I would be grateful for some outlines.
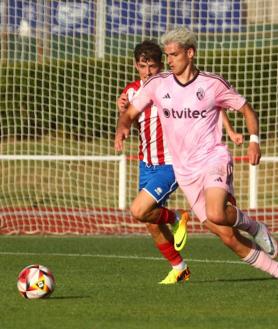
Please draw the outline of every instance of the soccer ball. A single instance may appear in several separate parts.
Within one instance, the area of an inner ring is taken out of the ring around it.
[[[24,268],[19,274],[17,284],[18,289],[20,294],[24,297],[28,299],[36,299],[48,297],[54,290],[55,284],[55,280],[53,275],[50,270],[46,267],[41,265],[36,264],[34,265],[30,265]]]

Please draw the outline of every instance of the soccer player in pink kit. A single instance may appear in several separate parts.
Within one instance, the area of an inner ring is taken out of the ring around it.
[[[164,34],[161,39],[171,71],[159,74],[149,79],[144,85],[139,94],[134,97],[127,111],[120,118],[115,139],[115,147],[118,151],[122,150],[124,140],[128,135],[131,123],[139,113],[144,111],[145,107],[150,104],[156,104],[169,150],[171,154],[176,177],[180,187],[186,196],[192,209],[200,220],[245,262],[278,278],[278,264],[274,259],[277,255],[277,243],[263,223],[251,219],[238,208],[228,203],[228,199],[233,195],[232,176],[232,158],[225,144],[221,142],[222,134],[219,123],[220,108],[226,108],[241,112],[244,116],[250,137],[248,150],[249,164],[258,165],[261,156],[259,144],[258,132],[259,128],[256,114],[246,100],[233,89],[228,82],[218,75],[199,71],[194,64],[197,42],[194,34],[185,28],[178,28]],[[239,230],[248,232],[252,240],[240,234]]]
[[[159,220],[159,212],[169,218],[175,218],[175,212],[164,207],[171,193],[177,189],[177,185],[172,166],[172,160],[167,147],[158,115],[156,106],[148,106],[143,113],[139,115],[136,121],[136,126],[138,127],[140,139],[139,154],[140,163],[139,180],[139,193],[133,201],[130,208],[134,218],[143,222],[147,222],[149,218],[153,218],[153,213],[158,214],[158,221],[161,222],[163,218]],[[152,41],[146,40],[136,46],[134,51],[135,67],[139,74],[140,79],[128,84],[123,91],[117,102],[120,115],[126,111],[129,104],[133,97],[139,92],[144,83],[149,77],[159,73],[162,67],[162,52],[159,46]],[[146,223],[148,229],[158,249],[164,257],[172,265],[172,269],[166,277],[159,283],[164,284],[173,284],[177,282],[184,282],[190,277],[190,271],[180,253],[175,249],[173,235],[166,224],[162,222],[159,224]],[[237,144],[242,142],[242,135],[235,132],[224,112],[223,117],[224,125],[231,139]],[[222,125],[222,120],[218,123]],[[176,215],[180,216],[179,211]],[[179,249],[182,249],[182,244]]]

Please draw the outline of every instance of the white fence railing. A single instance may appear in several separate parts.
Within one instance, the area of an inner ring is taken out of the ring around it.
[[[127,189],[127,184],[126,180],[127,174],[126,156],[124,154],[117,156],[95,156],[91,155],[83,156],[56,155],[0,155],[0,160],[27,160],[50,161],[119,161],[119,177],[118,196],[119,194],[118,205],[119,209],[126,209]],[[254,166],[250,165],[249,168],[249,209],[256,209],[258,206],[258,166]],[[266,156],[261,158],[260,162],[278,162],[278,157],[272,156]]]
[[[126,207],[126,176],[127,169],[126,168],[126,155],[112,156],[96,156],[92,155],[78,156],[72,155],[74,156],[66,155],[0,155],[0,160],[26,160],[49,161],[119,161],[119,179],[118,196],[119,194],[118,205],[119,209],[125,209]]]
[[[252,209],[256,209],[258,206],[258,166],[255,166],[249,165],[249,208]],[[260,162],[278,162],[278,157],[272,156],[270,157],[266,156],[261,158]]]

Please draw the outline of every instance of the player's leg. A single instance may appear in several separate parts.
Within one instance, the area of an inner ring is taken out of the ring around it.
[[[146,223],[148,229],[154,241],[157,248],[164,257],[172,266],[171,276],[168,275],[161,283],[168,284],[175,283],[179,281],[184,281],[189,278],[190,274],[189,270],[181,255],[175,250],[173,242],[173,236],[165,222],[175,221],[176,213],[160,206],[164,205],[170,195],[177,187],[174,175],[169,178],[169,182],[167,184],[167,176],[162,173],[164,171],[157,167],[150,167],[141,162],[140,167],[140,188],[141,190],[132,203],[131,208],[131,213],[136,219]],[[158,224],[151,224],[156,222],[161,222]],[[165,167],[161,166],[162,169]]]
[[[238,256],[242,258],[246,257],[249,253],[253,245],[252,241],[244,237],[235,229],[227,226],[219,225],[218,225],[208,220],[204,220],[204,225],[209,229],[211,233],[213,233],[219,237],[225,245],[235,252]]]
[[[146,223],[155,223],[160,214],[160,210],[157,207],[157,203],[153,196],[149,193],[146,190],[142,189],[131,203],[130,209],[132,216],[137,220]]]
[[[146,222],[156,224],[173,224],[176,220],[176,215],[174,211],[163,207],[170,194],[174,192],[178,187],[172,166],[168,165],[154,166],[147,165],[142,161],[140,162],[139,185],[139,193],[133,201],[130,208],[132,214],[134,218],[142,222]]]
[[[172,265],[172,269],[164,279],[159,284],[173,284],[177,282],[183,282],[188,280],[190,276],[190,272],[189,268],[179,252],[175,250],[174,245],[174,239],[172,233],[166,224],[159,224],[161,225],[153,224],[149,224],[148,222],[147,227],[154,241],[157,248],[164,257]]]
[[[224,188],[218,187],[212,187],[206,189],[204,193],[204,197],[206,217],[205,225],[210,229],[210,231],[219,236],[225,245],[232,249],[237,255],[243,258],[249,253],[252,246],[252,242],[246,238],[242,237],[237,230],[233,229],[226,219],[226,214],[225,210],[226,208],[227,192]],[[203,201],[203,197],[200,196],[200,201],[204,202]]]
[[[186,263],[179,252],[175,250],[174,245],[174,240],[173,235],[166,224],[156,224],[148,223],[148,221],[154,222],[155,221],[162,216],[162,213],[166,213],[167,216],[167,211],[171,213],[167,208],[159,208],[156,199],[148,192],[144,189],[139,192],[139,193],[132,203],[131,208],[132,215],[137,219],[146,222],[146,226],[154,241],[156,247],[167,261],[169,262],[172,267],[172,269],[169,273],[160,283],[163,284],[173,284],[180,281],[183,282],[189,279],[190,275],[189,269]]]
[[[248,233],[253,237],[255,242],[267,253],[269,254],[271,258],[276,258],[278,253],[278,245],[275,239],[270,233],[266,225],[260,221],[256,221],[250,218],[247,214],[242,212],[239,208],[231,205],[228,205],[225,212],[227,221],[233,226],[239,229]]]
[[[204,193],[205,197],[205,203],[206,217],[209,221],[218,225],[229,226],[231,227],[234,226],[235,220],[233,216],[232,212],[230,212],[230,207],[227,212],[229,216],[226,216],[226,204],[228,196],[228,193],[225,186],[221,187],[216,186],[214,187],[210,187],[206,188]]]
[[[267,253],[273,258],[277,257],[278,248],[276,240],[272,237],[267,228],[263,223],[258,222],[251,219],[237,208],[231,205],[226,206],[227,191],[222,188],[218,187],[212,187],[205,190],[206,208],[207,218],[212,222],[219,225],[224,225],[237,228],[244,231],[249,233],[254,239],[257,245]]]
[[[237,229],[231,227],[218,225],[206,220],[204,223],[207,228],[213,233],[220,237],[223,243],[239,256],[242,260],[248,264],[265,272],[278,279],[278,263],[262,250],[259,249],[256,244],[251,241],[245,237],[241,235]]]
[[[211,192],[215,195],[216,189],[206,189],[206,193],[203,192],[202,185],[203,177],[200,177],[198,182],[189,186],[183,186],[180,182],[180,186],[185,194],[194,212],[201,222],[204,223],[211,232],[219,236],[223,243],[231,249],[245,262],[277,278],[278,278],[278,263],[262,250],[259,249],[256,244],[240,234],[240,233],[236,228],[223,225],[219,225],[225,216],[225,202],[227,196],[225,190],[217,194],[215,199],[208,193]],[[210,218],[219,222],[215,223],[207,219],[207,213]],[[210,201],[209,205],[205,204]]]
[[[206,193],[206,206],[207,218],[211,221],[219,225],[223,225],[235,227],[248,233],[254,238],[256,244],[273,258],[277,257],[278,249],[278,245],[276,241],[269,232],[265,224],[251,219],[238,208],[232,205],[226,206],[226,202],[227,196],[233,194],[233,166],[231,160],[228,158],[223,158],[219,162],[209,166],[204,174],[203,179],[204,186]]]
[[[187,222],[189,219],[188,213],[184,211],[173,211],[164,207],[163,206],[171,193],[172,193],[178,188],[173,169],[171,165],[153,166],[147,166],[141,163],[140,166],[140,192],[131,205],[131,214],[138,220],[155,224],[171,224],[173,229],[175,249],[179,251],[183,249],[187,239]],[[151,198],[153,198],[160,207],[151,208]]]

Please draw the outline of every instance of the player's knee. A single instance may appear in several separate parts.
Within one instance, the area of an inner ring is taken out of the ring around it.
[[[232,249],[234,249],[235,241],[236,243],[235,237],[234,235],[229,233],[230,234],[225,233],[227,234],[222,234],[220,237],[223,243],[228,247]]]
[[[221,230],[221,229],[217,232],[216,233],[224,244],[228,247],[233,250],[236,250],[238,247],[238,242],[237,237],[236,237],[234,232],[233,229],[227,229]]]
[[[206,214],[207,215],[207,219],[213,223],[220,225],[222,224],[223,225],[225,221],[225,215],[224,211],[222,211],[211,209],[207,209]]]
[[[136,220],[140,221],[144,221],[145,213],[142,209],[142,208],[136,205],[137,204],[133,204],[130,206],[130,210],[132,215]]]

